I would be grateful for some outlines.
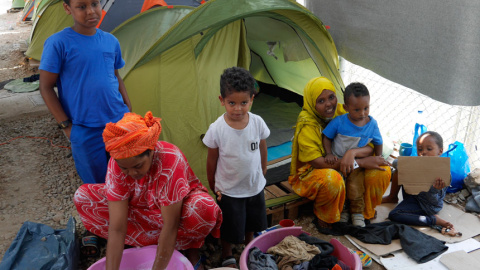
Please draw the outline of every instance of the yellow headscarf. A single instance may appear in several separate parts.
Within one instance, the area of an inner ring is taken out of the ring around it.
[[[310,80],[305,87],[303,95],[304,97],[304,102],[302,110],[298,116],[292,146],[292,157],[290,175],[294,175],[297,173],[298,163],[298,150],[299,152],[298,136],[300,132],[305,125],[311,125],[321,130],[325,128],[330,119],[327,119],[315,110],[316,101],[319,95],[321,95],[324,90],[329,90],[336,93],[335,87],[331,81],[325,77],[317,77]],[[333,118],[346,113],[342,105],[337,104],[337,107]]]

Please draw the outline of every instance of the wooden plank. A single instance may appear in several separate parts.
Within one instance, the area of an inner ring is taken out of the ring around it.
[[[291,193],[295,193],[292,187],[289,183],[288,181],[282,181],[284,182],[280,182],[280,186],[287,190]]]
[[[277,213],[282,213],[282,216],[284,211],[284,207],[285,206],[281,205],[279,206],[268,208],[266,210],[267,215],[269,215]]]
[[[277,186],[275,185],[271,185],[264,188],[266,189],[277,197],[279,197],[287,195],[287,193]]]
[[[291,157],[291,155],[286,155],[288,156],[284,156],[274,160],[272,160],[268,162],[267,161],[267,166],[270,165],[274,164],[281,161],[285,160]]]
[[[292,220],[297,218],[298,216],[299,207],[312,201],[306,198],[302,198],[298,200],[293,202],[287,203],[285,206],[285,210],[287,218]]]
[[[277,197],[266,189],[264,189],[265,201],[270,200],[275,198]]]
[[[272,207],[284,204],[292,201],[301,198],[299,195],[295,194],[290,194],[288,195],[272,199],[266,200],[266,207]]]
[[[274,213],[272,213],[271,223],[270,226],[278,224],[280,220],[284,219],[285,217],[285,210],[284,205],[280,205],[282,206],[277,206],[275,210],[279,210]]]

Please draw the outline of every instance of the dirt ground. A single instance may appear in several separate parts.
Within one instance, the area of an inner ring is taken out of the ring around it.
[[[73,216],[77,222],[77,237],[83,233],[84,229],[72,201],[72,197],[75,191],[82,183],[76,172],[67,139],[57,127],[56,123],[44,105],[42,109],[34,113],[18,114],[13,117],[0,118],[0,255],[1,259],[15,237],[22,224],[26,221],[42,223],[50,226],[55,229],[64,229],[69,217]],[[19,22],[21,13],[8,13],[0,12],[0,83],[12,79],[23,78],[38,73],[37,68],[31,68],[23,54],[26,49],[26,43],[32,24]],[[320,234],[312,223],[314,216],[309,208],[294,222],[313,236],[329,241],[331,236]],[[219,267],[220,261],[220,248],[216,241],[209,240],[201,252],[207,257],[207,268]],[[86,269],[96,260],[80,257],[78,269]],[[8,92],[0,86],[0,108],[7,99],[2,97],[16,95]],[[335,237],[348,247],[354,248],[345,237]],[[386,268],[374,262],[370,269],[377,270]],[[240,255],[243,247],[239,246],[235,249],[236,258]],[[102,246],[102,257],[106,249]]]

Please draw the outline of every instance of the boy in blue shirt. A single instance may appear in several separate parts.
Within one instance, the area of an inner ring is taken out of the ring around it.
[[[208,147],[207,166],[207,176],[210,188],[217,196],[217,201],[223,213],[223,221],[220,229],[222,248],[222,267],[238,267],[235,259],[232,255],[232,249],[231,244],[249,243],[253,238],[253,233],[267,229],[267,220],[264,193],[264,188],[266,184],[265,174],[267,169],[267,149],[266,138],[270,135],[270,131],[262,118],[249,112],[255,93],[255,80],[247,70],[237,67],[233,67],[225,70],[220,79],[220,103],[226,108],[226,113],[220,116],[215,122],[211,124],[203,139],[204,144]]]
[[[361,148],[372,142],[374,146],[374,153],[377,157],[382,155],[383,143],[382,137],[375,119],[369,115],[369,109],[370,99],[369,92],[365,85],[358,83],[352,83],[346,87],[344,95],[344,108],[348,113],[337,117],[332,120],[323,131],[323,136],[322,141],[326,154],[325,159],[327,163],[332,164],[339,158],[341,158],[345,155],[346,151],[355,148]],[[365,190],[363,181],[364,177],[355,177],[353,172],[349,172],[346,182],[346,191],[347,197],[350,203],[350,211],[353,225],[363,227],[365,226],[363,212],[365,207],[364,198],[364,194]],[[341,222],[347,222],[349,217],[348,211],[344,210],[341,215]],[[346,161],[352,163],[356,169],[356,160]]]
[[[125,63],[121,56],[119,41],[112,35],[96,28],[102,16],[100,0],[64,0],[63,4],[65,11],[73,17],[74,25],[50,36],[45,43],[40,65],[40,92],[49,110],[71,142],[72,153],[77,171],[84,183],[104,183],[108,160],[102,135],[106,123],[116,122],[122,118],[125,113],[131,111],[131,105],[123,82],[118,73],[118,69],[123,67]],[[53,88],[56,83],[58,90],[58,98]]]

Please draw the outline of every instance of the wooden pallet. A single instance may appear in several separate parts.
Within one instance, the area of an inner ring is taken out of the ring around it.
[[[279,183],[267,186],[264,190],[267,210],[267,214],[269,221],[269,226],[277,224],[280,220],[288,218],[293,220],[298,217],[298,210],[299,206],[303,205],[310,202],[308,199],[301,197],[294,192],[291,186],[288,181],[284,181]]]

